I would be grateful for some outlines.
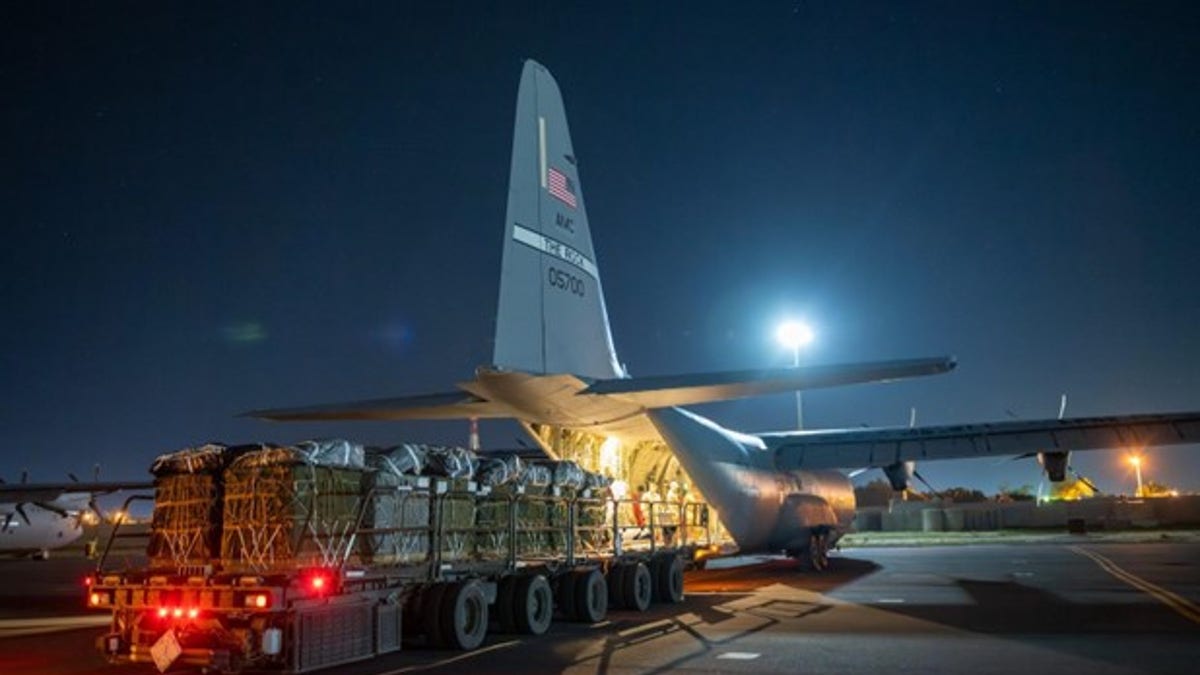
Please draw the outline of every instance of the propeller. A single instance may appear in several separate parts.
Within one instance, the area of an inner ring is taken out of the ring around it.
[[[1085,485],[1095,493],[1098,494],[1103,494],[1103,491],[1101,490],[1087,478],[1075,470],[1073,466],[1067,466],[1068,469],[1077,480]]]
[[[939,491],[936,490],[914,467],[913,472],[913,476],[917,478],[923,484],[940,500],[944,499]]]
[[[96,502],[94,493],[89,493],[87,506],[96,516],[99,522],[104,522],[104,515]],[[93,467],[93,482],[99,483],[100,470],[100,466],[97,462]],[[78,477],[72,472],[68,472],[67,475],[72,482],[76,483],[80,483]]]

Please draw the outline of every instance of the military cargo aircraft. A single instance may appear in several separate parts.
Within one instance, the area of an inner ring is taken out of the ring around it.
[[[662,455],[672,457],[713,509],[742,552],[770,551],[820,558],[851,523],[855,507],[854,491],[846,470],[880,467],[897,491],[910,486],[917,461],[1012,455],[1035,455],[1052,481],[1064,480],[1071,451],[1200,442],[1200,412],[875,429],[811,430],[756,434],[733,431],[679,406],[782,392],[939,374],[955,368],[950,357],[653,377],[632,377],[618,359],[613,342],[575,154],[558,85],[545,66],[529,60],[523,66],[517,101],[493,360],[449,392],[306,407],[253,411],[246,415],[273,420],[380,420],[514,418],[551,454],[561,456],[571,443],[601,450],[613,439],[646,460],[635,483],[662,467]]]

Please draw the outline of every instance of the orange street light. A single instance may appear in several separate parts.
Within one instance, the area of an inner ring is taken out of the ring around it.
[[[1143,492],[1143,485],[1141,469],[1141,458],[1136,455],[1131,455],[1129,461],[1133,466],[1135,470],[1136,480],[1136,497],[1141,497]]]

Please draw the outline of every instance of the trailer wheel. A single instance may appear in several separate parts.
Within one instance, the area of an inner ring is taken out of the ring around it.
[[[441,583],[435,583],[425,588],[422,592],[420,600],[422,623],[427,645],[432,648],[441,648],[444,644],[441,627],[441,609],[443,598],[447,590],[447,584]]]
[[[608,591],[604,576],[597,568],[581,572],[575,582],[575,619],[582,622],[595,623],[603,620],[607,614],[608,602]]]
[[[538,574],[520,578],[515,585],[514,603],[512,609],[516,630],[522,634],[540,635],[546,632],[551,625],[554,608],[554,597],[549,583],[544,576]]]
[[[678,603],[684,600],[683,580],[683,562],[676,554],[660,558],[654,562],[655,594],[658,601],[668,603]]]
[[[625,608],[642,612],[647,610],[652,601],[654,586],[650,572],[646,565],[641,562],[636,562],[627,569],[621,577],[621,585],[620,594],[622,598],[622,604]]]
[[[495,619],[500,633],[510,634],[516,632],[515,617],[520,612],[516,604],[518,600],[518,589],[520,578],[514,575],[503,578],[498,584],[497,597],[492,606],[492,615]]]
[[[481,585],[478,581],[473,580],[449,585],[443,595],[440,609],[441,637],[444,644],[448,648],[466,651],[472,650],[481,645],[486,636],[488,620],[488,605],[486,596]]]
[[[610,568],[606,578],[608,590],[608,599],[609,607],[615,609],[620,609],[626,607],[623,590],[625,586],[624,578],[628,575],[631,568],[627,563],[621,562],[616,562]]]

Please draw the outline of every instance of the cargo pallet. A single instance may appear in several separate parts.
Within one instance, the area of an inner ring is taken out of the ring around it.
[[[88,606],[112,611],[111,631],[97,639],[97,648],[112,664],[153,663],[163,670],[185,665],[223,673],[249,669],[301,673],[397,652],[406,643],[444,649],[471,650],[480,646],[489,632],[532,635],[546,633],[555,618],[592,623],[604,620],[609,607],[643,611],[653,602],[682,602],[684,566],[714,551],[706,504],[639,502],[643,522],[629,522],[630,500],[612,500],[589,491],[548,488],[542,495],[520,489],[492,490],[473,482],[423,478],[414,485],[374,487],[363,501],[338,560],[328,565],[249,569],[236,561],[220,560],[208,565],[148,566],[142,569],[107,570],[108,553],[121,527],[114,528],[88,588]],[[425,542],[421,559],[379,565],[356,557],[365,537],[414,536]],[[428,522],[398,526],[365,525],[370,507],[383,497],[428,506]],[[452,526],[444,515],[451,502],[508,507],[502,527]],[[566,520],[526,523],[518,515],[538,504]],[[604,520],[582,523],[581,513],[605,513]],[[451,549],[469,540],[471,552]],[[503,542],[502,546],[480,546],[483,541]]]

